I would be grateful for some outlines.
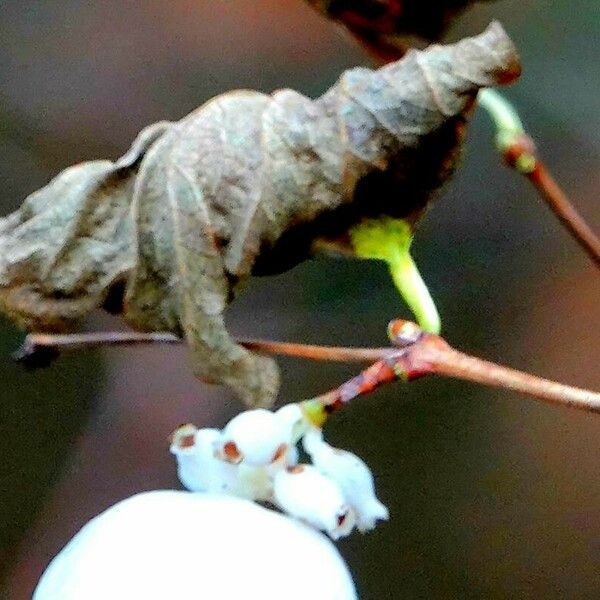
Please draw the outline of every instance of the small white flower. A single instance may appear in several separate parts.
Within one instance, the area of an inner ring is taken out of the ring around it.
[[[248,410],[234,417],[222,431],[214,429],[198,429],[192,425],[181,426],[174,434],[170,450],[177,458],[179,478],[187,489],[230,495],[252,500],[273,502],[284,512],[328,533],[334,539],[348,535],[356,525],[360,531],[372,530],[377,521],[388,518],[388,509],[376,498],[372,474],[366,464],[354,454],[332,447],[323,440],[322,431],[310,424],[300,404],[290,404],[273,413],[264,409]],[[298,450],[295,443],[301,438],[313,465],[298,465]]]
[[[377,498],[375,493],[373,476],[368,466],[356,455],[347,451],[334,448],[323,440],[322,431],[316,428],[312,428],[304,435],[303,444],[305,451],[309,454],[316,469],[324,475],[337,483],[349,505],[353,508],[356,514],[357,528],[362,532],[375,528],[377,520],[387,520],[389,516],[388,509]]]
[[[272,477],[265,467],[253,467],[242,464],[237,465],[221,460],[215,456],[215,449],[221,438],[221,432],[216,429],[197,429],[193,424],[186,424],[175,431],[173,435],[170,450],[176,457],[178,469],[178,477],[186,489],[196,492],[208,492],[226,494],[252,500],[265,501],[272,499]]]
[[[220,438],[220,431],[216,429],[197,429],[193,424],[186,424],[177,429],[173,434],[170,451],[176,456],[178,477],[183,485],[190,491],[226,491],[237,485],[238,474],[232,465],[217,460],[214,455],[215,445]]]
[[[287,469],[281,470],[275,474],[273,496],[275,504],[288,514],[304,521],[313,526],[326,532],[331,538],[336,539],[349,535],[355,525],[355,516],[352,509],[345,500],[343,493],[336,483],[322,474],[317,469],[310,465],[298,465]]]
[[[272,412],[265,409],[255,409],[242,412],[232,419],[223,429],[217,449],[217,455],[223,460],[233,464],[243,463],[250,466],[265,466],[284,458],[291,444],[291,428],[285,419],[279,418]]]

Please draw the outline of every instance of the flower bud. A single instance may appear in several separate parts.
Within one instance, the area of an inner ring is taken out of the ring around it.
[[[274,484],[273,497],[275,504],[288,514],[306,522],[310,525],[324,531],[333,539],[344,537],[350,534],[355,524],[355,516],[352,509],[345,500],[342,491],[334,481],[326,477],[315,468],[309,465],[299,465],[277,472],[274,477]]]
[[[170,449],[177,461],[179,479],[186,489],[191,491],[219,493],[257,501],[269,501],[272,497],[272,474],[264,467],[255,467],[242,464],[236,465],[218,458],[215,454],[215,449],[221,438],[221,432],[216,429],[197,429],[194,425],[186,424],[174,432]],[[285,456],[281,460],[279,469],[285,466]]]
[[[191,491],[200,492],[208,491],[213,492],[230,493],[238,487],[238,474],[236,468],[231,464],[218,460],[214,455],[215,445],[220,438],[220,431],[216,429],[197,429],[193,424],[187,424],[177,429],[173,435],[170,450],[176,457],[178,477],[185,488]]]
[[[277,460],[286,453],[291,441],[291,428],[285,419],[279,418],[273,413],[264,409],[255,409],[242,412],[232,419],[224,428],[217,446],[217,456],[223,460],[233,464],[243,463],[249,466],[266,466]]]
[[[377,520],[387,520],[389,516],[388,509],[376,498],[372,473],[364,461],[351,452],[334,448],[324,441],[321,430],[312,427],[303,438],[303,444],[305,451],[309,454],[316,469],[331,480],[335,481],[341,490],[346,501],[355,511],[357,528],[362,532],[375,528]]]

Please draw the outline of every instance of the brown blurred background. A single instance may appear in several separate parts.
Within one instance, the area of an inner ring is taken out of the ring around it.
[[[392,520],[367,536],[354,535],[339,546],[354,572],[362,598],[600,598],[600,418],[544,406],[510,393],[450,381],[429,379],[412,384],[390,386],[335,416],[327,429],[332,442],[364,456],[376,474],[380,496],[390,506]],[[355,43],[299,0],[59,1],[13,0],[0,4],[0,205],[5,214],[62,168],[85,159],[119,156],[142,126],[160,119],[177,119],[216,94],[232,88],[293,88],[310,95],[320,95],[345,67],[369,63]],[[65,357],[48,370],[27,374],[8,357],[23,335],[4,321],[0,335],[0,560],[6,599],[26,600],[48,561],[91,516],[138,491],[178,486],[166,439],[181,421],[218,427],[239,408],[225,390],[203,386],[191,379],[183,350],[168,348],[116,350]],[[600,276],[526,184],[498,162],[486,116],[478,114],[470,131],[463,168],[424,222],[414,252],[442,312],[446,337],[465,350],[573,384],[600,389],[597,359],[600,348]],[[548,162],[593,226],[600,230],[600,184],[600,13],[597,0],[541,2],[505,0],[470,10],[450,32],[449,39],[482,30],[492,18],[501,19],[520,48],[525,69],[523,80],[509,91]],[[388,318],[408,314],[391,287],[382,264],[315,260],[277,278],[256,280],[230,311],[231,329],[241,334],[334,344],[382,344]],[[328,389],[354,373],[349,367],[284,360],[283,401],[294,401]],[[99,314],[84,325],[89,329],[115,327],[116,322]]]

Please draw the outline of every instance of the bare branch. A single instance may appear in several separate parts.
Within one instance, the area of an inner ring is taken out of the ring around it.
[[[534,170],[529,173],[523,173],[536,188],[541,196],[567,229],[598,267],[600,267],[600,240],[572,204],[568,197],[553,177],[547,167],[541,160],[537,159]],[[513,146],[506,155],[507,161],[510,165],[520,151],[518,146]]]
[[[155,344],[180,344],[184,341],[176,335],[166,332],[153,332],[149,333],[112,331],[74,334],[31,334],[27,335],[22,346],[14,355],[15,360],[30,368],[47,366],[50,357],[57,357],[60,353],[104,347]],[[387,348],[358,348],[334,347],[256,339],[237,339],[239,344],[249,349],[267,354],[292,356],[312,360],[346,362],[374,362],[394,349]]]
[[[398,320],[390,323],[389,330],[392,341],[402,347],[395,353],[390,353],[350,380],[333,390],[312,400],[324,405],[327,414],[344,406],[356,397],[367,394],[385,384],[398,379],[408,381],[432,374],[455,378],[490,386],[513,390],[547,403],[559,405],[600,414],[600,393],[558,383],[471,356],[455,350],[440,336],[423,332],[415,323]]]
[[[389,334],[394,346],[383,348],[355,348],[324,346],[273,341],[245,339],[237,340],[241,345],[261,353],[285,355],[314,360],[346,362],[374,362],[371,366],[337,388],[313,399],[329,413],[345,405],[353,399],[371,392],[382,385],[396,380],[409,381],[432,374],[455,378],[490,386],[513,390],[545,402],[591,412],[600,412],[600,393],[561,384],[465,354],[453,348],[441,337],[424,331],[411,321],[395,320],[389,324]],[[28,366],[42,366],[61,352],[108,346],[148,344],[177,344],[183,341],[171,333],[101,332],[97,333],[61,335],[29,334],[16,358]]]
[[[534,142],[525,132],[519,116],[513,106],[500,94],[490,89],[485,89],[478,96],[479,104],[486,110],[496,125],[496,141],[498,149],[509,166],[527,178],[534,186],[541,197],[598,267],[600,267],[600,240],[582,217],[554,178],[545,164],[538,157]]]

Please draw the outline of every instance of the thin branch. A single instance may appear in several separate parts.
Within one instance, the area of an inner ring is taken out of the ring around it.
[[[114,331],[72,334],[28,334],[21,347],[14,355],[15,360],[31,368],[44,367],[61,353],[105,347],[156,344],[180,344],[184,341],[176,335],[166,332],[126,332]],[[376,361],[388,352],[390,348],[362,348],[334,347],[256,339],[238,339],[238,343],[246,348],[259,352],[271,354],[292,356],[312,360],[346,362],[361,362],[366,363]]]
[[[263,340],[238,340],[242,345],[259,352],[292,356],[314,360],[353,362],[374,362],[371,366],[337,388],[310,401],[324,407],[327,413],[335,411],[357,397],[369,393],[382,385],[397,380],[408,381],[434,374],[516,391],[548,403],[571,407],[590,412],[600,412],[600,394],[548,380],[465,354],[451,347],[442,337],[425,332],[412,322],[397,320],[389,324],[389,334],[394,346],[385,348],[352,348],[310,345]],[[163,343],[170,344],[183,342],[178,336],[168,333],[105,332],[99,333],[64,335],[29,334],[16,358],[30,366],[39,366],[61,352],[105,346]]]
[[[493,120],[497,128],[496,138],[497,146],[505,161],[509,166],[527,178],[534,186],[542,198],[596,265],[600,268],[600,240],[579,213],[551,174],[547,166],[538,157],[534,142],[525,132],[521,121],[514,107],[500,94],[496,90],[487,89],[480,92],[478,98],[480,106],[486,110]]]
[[[383,355],[390,353],[391,348],[362,348],[346,347],[324,346],[307,344],[262,340],[242,339],[238,342],[243,346],[258,352],[273,354],[284,355],[318,361],[349,362],[360,362],[365,363],[372,362],[379,359]]]
[[[143,344],[181,344],[183,340],[174,334],[166,332],[149,332],[110,331],[106,332],[78,333],[74,334],[46,334],[40,333],[28,334],[18,354],[26,355],[34,353],[43,348],[52,348],[60,352],[91,349],[99,347],[123,345],[127,346]]]
[[[584,410],[589,412],[600,413],[600,394],[548,380],[467,355],[450,348],[445,351],[434,353],[430,360],[435,374],[471,381],[489,386],[513,390],[538,399],[545,402]]]
[[[525,174],[555,214],[596,265],[600,268],[600,240],[570,202],[567,196],[553,177],[544,163],[538,159],[534,171]],[[515,153],[516,148],[512,148],[510,152]]]
[[[390,323],[389,329],[392,342],[402,347],[394,353],[390,353],[350,380],[333,390],[308,401],[311,407],[310,413],[316,415],[314,405],[322,404],[325,413],[331,413],[343,407],[355,398],[369,393],[385,384],[396,380],[409,381],[432,374],[450,377],[490,386],[513,390],[547,403],[573,408],[593,413],[600,413],[600,393],[558,383],[471,356],[455,350],[440,336],[424,332],[412,322],[397,320]]]

